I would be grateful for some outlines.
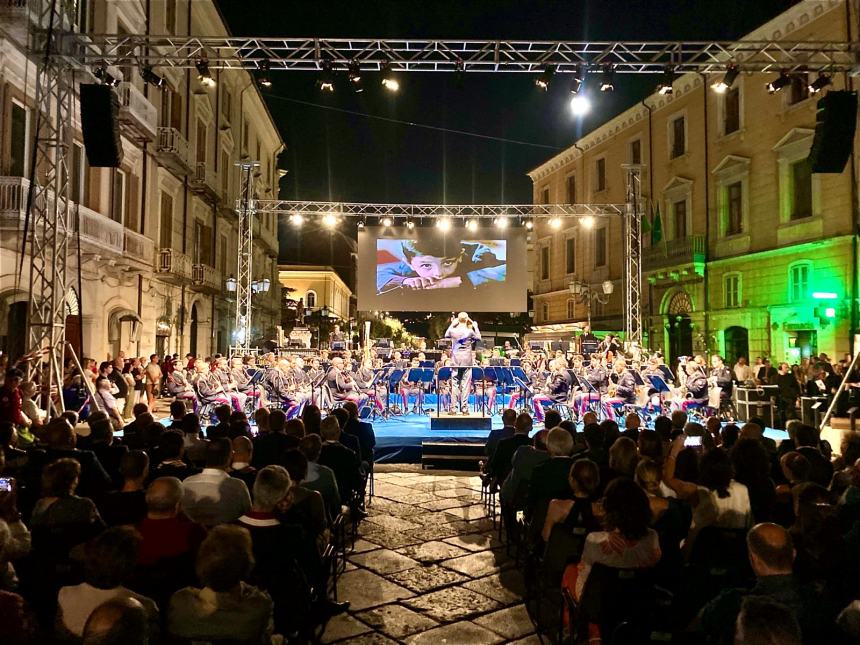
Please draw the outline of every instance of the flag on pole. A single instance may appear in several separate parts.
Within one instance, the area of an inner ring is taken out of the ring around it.
[[[641,234],[645,235],[651,232],[652,228],[651,225],[650,218],[646,212],[643,212],[641,220]]]
[[[655,210],[655,212],[651,230],[651,244],[654,245],[658,243],[662,240],[662,226],[660,213],[658,204]]]

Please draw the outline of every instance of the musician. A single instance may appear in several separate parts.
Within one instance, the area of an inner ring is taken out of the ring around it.
[[[380,412],[385,409],[380,398],[386,394],[386,384],[382,381],[373,386],[375,375],[373,370],[374,360],[368,357],[364,360],[356,371],[354,377],[360,392],[369,398]]]
[[[409,409],[409,396],[415,396],[415,404],[412,410],[412,414],[418,414],[423,404],[423,396],[424,392],[422,383],[419,381],[410,381],[409,378],[411,370],[416,370],[420,368],[420,362],[417,358],[413,358],[410,367],[405,371],[400,383],[399,391],[403,405],[403,413],[406,414]]]
[[[612,383],[608,388],[609,397],[604,400],[604,410],[607,418],[615,420],[613,405],[627,405],[636,403],[636,382],[632,373],[627,367],[625,359],[617,359],[613,366]]]
[[[248,397],[255,399],[255,409],[261,406],[262,391],[255,386],[248,371],[245,366],[242,358],[238,357],[234,357],[230,362],[230,375],[237,388],[238,392]]]
[[[273,400],[278,402],[283,409],[288,412],[291,411],[301,403],[290,368],[289,362],[285,359],[281,359],[276,362],[274,367],[267,374],[265,380],[265,385],[269,388]]]
[[[168,376],[167,383],[168,392],[177,399],[191,401],[193,410],[197,414],[198,408],[197,396],[192,385],[187,378],[184,370],[180,369],[176,369]]]
[[[401,351],[395,351],[393,354],[391,364],[393,368],[398,369],[406,369],[409,365],[408,361],[403,358]]]
[[[224,390],[220,380],[216,374],[212,372],[209,365],[203,361],[196,361],[194,378],[200,402],[204,404],[230,404],[230,399]]]
[[[681,402],[680,409],[685,411],[691,406],[695,404],[704,405],[708,403],[708,380],[702,367],[694,361],[687,361],[685,367],[686,376],[685,385],[687,392],[687,398]]]
[[[562,358],[555,358],[550,363],[550,373],[543,391],[533,397],[533,406],[536,419],[540,422],[544,421],[543,403],[567,403],[570,390],[570,378],[567,372],[567,362]]]
[[[221,382],[224,391],[231,401],[233,409],[240,412],[244,411],[244,407],[247,400],[247,396],[238,390],[237,384],[228,366],[227,358],[219,355],[213,368],[213,370]]]
[[[330,345],[336,342],[345,343],[345,335],[338,324],[335,324],[332,331],[330,332],[329,337]]]
[[[321,363],[319,358],[314,357],[311,361],[310,367],[307,371],[307,378],[310,384],[316,383],[323,374],[323,370],[321,368]]]
[[[342,357],[334,357],[331,362],[327,377],[327,383],[335,401],[352,401],[360,407],[366,399],[364,395],[360,393],[354,380],[345,369]]]
[[[601,343],[598,351],[609,357],[609,353],[611,352],[613,356],[617,356],[622,347],[615,334],[610,333],[609,332]]]
[[[607,393],[608,379],[608,375],[606,370],[602,364],[600,355],[595,353],[591,355],[589,364],[584,369],[584,375],[585,379],[596,391],[594,392],[590,391],[581,393],[576,396],[575,404],[579,412],[580,417],[585,414],[588,403],[594,401],[599,402],[603,394]]]
[[[445,334],[445,338],[450,338],[452,342],[452,362],[456,369],[452,379],[452,405],[455,409],[459,407],[460,413],[468,415],[469,411],[468,407],[471,376],[470,368],[473,364],[473,358],[472,347],[475,341],[481,340],[481,335],[476,322],[471,320],[466,312],[460,312],[456,317],[452,317],[451,322]]]
[[[725,400],[731,399],[733,388],[732,372],[725,364],[721,356],[715,354],[711,359],[712,368],[710,374],[712,386],[717,386],[721,388],[720,399]]]
[[[485,376],[477,380],[476,379],[474,388],[477,404],[482,404],[485,396],[487,397],[487,409],[492,415],[494,408],[497,392],[496,383]],[[484,357],[481,361],[481,366],[486,370],[490,365],[490,360]]]

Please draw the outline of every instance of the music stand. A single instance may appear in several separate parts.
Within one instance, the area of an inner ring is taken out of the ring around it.
[[[390,368],[386,367],[374,369],[374,375],[371,381],[368,385],[368,389],[372,390],[372,403],[370,403],[372,409],[372,413],[374,420],[379,414],[379,413],[375,404],[376,398],[376,390],[379,383],[386,379]],[[386,409],[382,413],[383,419],[388,419],[387,400],[387,395],[386,397]]]
[[[420,383],[420,389],[418,407],[420,414],[424,414],[423,401],[424,394],[429,390],[429,384],[432,383],[434,376],[434,369],[431,367],[422,367],[418,368],[411,368],[408,373],[407,380],[413,383]]]
[[[585,407],[592,411],[595,411],[593,407],[595,402],[594,395],[597,396],[596,401],[598,408],[597,412],[598,414],[600,409],[601,393],[587,378],[574,373],[575,377],[580,389],[582,389],[585,397],[586,405]]]
[[[323,391],[331,368],[330,364],[326,369],[323,370],[316,380],[311,383],[312,397],[313,399],[313,392],[319,387],[319,396],[316,400],[319,407],[322,409],[323,397]]]
[[[390,414],[390,395],[392,387],[397,387],[405,374],[405,369],[396,368],[391,370],[391,371],[387,378],[386,403],[386,413]]]
[[[441,414],[441,393],[439,385],[440,381],[446,381],[450,382],[453,374],[452,367],[448,366],[440,367],[436,375],[436,385],[437,407],[437,419]],[[452,396],[449,386],[449,397]]]

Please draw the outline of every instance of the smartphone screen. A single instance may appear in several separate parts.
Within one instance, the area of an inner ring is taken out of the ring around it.
[[[12,492],[14,488],[14,482],[15,482],[14,478],[2,477],[0,480],[0,493],[7,492]]]
[[[701,447],[702,443],[702,436],[687,436],[684,442],[684,446],[695,447]]]

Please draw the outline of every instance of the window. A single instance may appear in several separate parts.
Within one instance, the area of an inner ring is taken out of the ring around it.
[[[200,119],[198,119],[196,129],[196,161],[199,163],[205,163],[207,158],[206,151],[207,153],[207,128],[205,123]]]
[[[224,87],[223,91],[222,106],[222,113],[225,120],[228,124],[231,121],[232,97],[230,92],[228,88]]]
[[[220,238],[220,248],[219,252],[220,262],[220,270],[223,276],[227,276],[227,238],[223,234]]]
[[[595,229],[595,266],[600,267],[605,266],[607,262],[607,230],[605,226]]]
[[[10,146],[9,169],[10,175],[18,177],[26,177],[26,171],[28,115],[27,109],[23,106],[14,101],[11,103]]]
[[[791,185],[791,202],[790,220],[796,220],[812,216],[812,187],[811,166],[807,159],[803,159],[790,164],[791,171],[790,175]]]
[[[165,26],[168,34],[175,34],[176,30],[177,0],[166,0],[165,15]]]
[[[566,180],[567,204],[576,204],[576,181],[574,175],[569,175]]]
[[[738,181],[726,186],[727,219],[726,224],[726,235],[736,235],[742,233],[743,225],[743,199],[742,182]]]
[[[641,164],[641,140],[637,139],[630,143],[630,164]]]
[[[596,159],[596,186],[595,190],[599,192],[606,189],[606,162],[605,158]]]
[[[221,156],[221,169],[220,167],[222,186],[223,199],[229,199],[230,176],[232,171],[229,154],[227,151],[222,151]]]
[[[305,305],[307,309],[312,309],[316,308],[317,295],[313,290],[309,290],[306,295],[306,301]]]
[[[809,97],[808,80],[807,74],[796,74],[791,76],[790,89],[788,95],[788,99],[789,105],[793,105],[802,101]]]
[[[550,202],[550,191],[548,187],[544,187],[542,190],[541,195],[541,203],[544,204],[549,204]]]
[[[540,271],[541,279],[545,280],[549,279],[550,273],[550,247],[545,245],[541,247],[540,266]]]
[[[246,155],[250,149],[249,142],[249,126],[247,121],[243,124],[242,141],[242,147]]]
[[[724,280],[724,304],[725,308],[735,308],[741,306],[741,297],[740,293],[741,281],[740,274],[734,273],[725,275]]]
[[[565,240],[566,272],[568,274],[574,274],[576,271],[576,240],[573,236]]]
[[[78,0],[75,4],[75,24],[77,27],[79,33],[84,33],[93,30],[91,29],[92,21],[92,12],[93,8],[90,0]]]
[[[127,201],[127,177],[125,171],[118,169],[114,169],[112,177],[113,177],[111,195],[111,209],[110,218],[117,222],[123,223],[125,219],[125,214]]]
[[[541,312],[542,316],[541,317],[542,321],[546,321],[549,320],[549,308],[548,303],[544,302],[541,307]]]
[[[791,302],[795,302],[803,300],[807,297],[810,274],[810,262],[803,262],[792,265],[789,270],[789,294]]]
[[[163,191],[160,194],[160,221],[159,242],[160,248],[172,248],[173,224],[173,199],[171,195]]]
[[[685,123],[685,117],[682,116],[675,119],[671,122],[671,130],[670,153],[672,159],[682,156],[686,152]]]
[[[675,201],[673,205],[673,223],[674,239],[677,240],[683,239],[687,237],[687,204],[686,200]]]
[[[73,143],[69,171],[69,195],[72,202],[80,204],[83,202],[85,187],[85,169],[84,150],[82,145],[77,143]]]
[[[567,302],[567,319],[575,319],[575,301],[570,298]]]
[[[732,87],[725,92],[723,99],[723,105],[724,109],[723,116],[723,134],[729,134],[740,130],[740,89],[737,87]]]
[[[192,260],[193,264],[200,264],[202,260],[203,242],[204,236],[203,225],[200,221],[195,221],[194,224],[192,246]]]

